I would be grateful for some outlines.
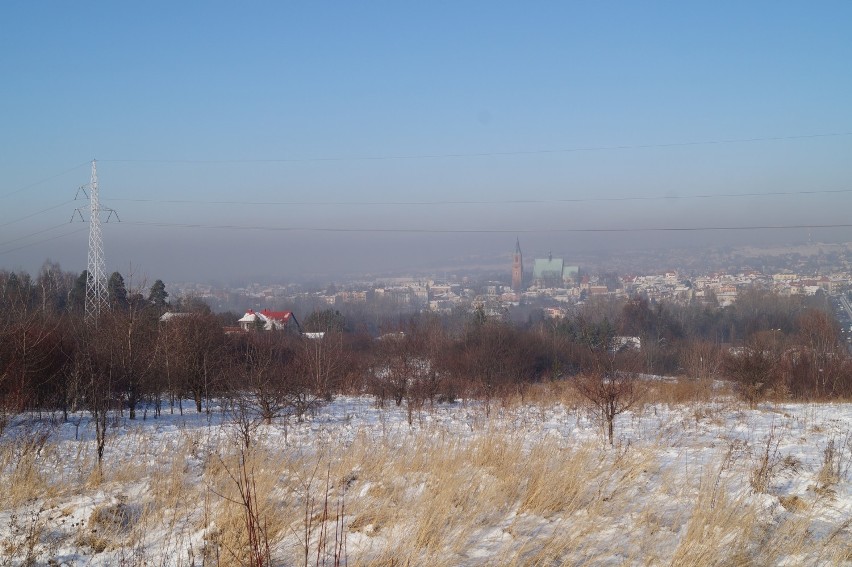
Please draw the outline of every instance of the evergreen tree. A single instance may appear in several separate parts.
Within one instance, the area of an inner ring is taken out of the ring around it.
[[[18,276],[14,272],[10,272],[6,280],[6,284],[5,286],[7,293],[19,291],[18,290],[20,286],[20,282]]]
[[[124,280],[122,276],[119,272],[113,272],[108,281],[108,298],[110,306],[115,309],[126,309],[129,305],[127,292]]]
[[[3,287],[4,297],[10,302],[18,298],[20,294],[21,288],[20,280],[14,272],[10,272],[7,277]]]
[[[145,308],[150,304],[141,293],[136,292],[129,295],[128,300],[129,305],[132,309],[136,310]]]
[[[174,310],[178,312],[193,313],[207,315],[212,315],[212,308],[201,298],[189,295],[191,296],[183,296],[178,298],[174,307]]]
[[[88,275],[88,271],[84,269],[78,277],[77,277],[71,290],[69,296],[68,308],[72,311],[83,312],[85,308],[85,303]]]
[[[148,301],[156,307],[160,309],[165,309],[168,303],[168,294],[165,289],[165,285],[163,281],[159,279],[154,282],[155,283],[151,286]]]
[[[345,328],[346,324],[345,317],[337,310],[329,308],[325,310],[312,312],[305,321],[304,326],[304,330],[308,332],[342,332]]]

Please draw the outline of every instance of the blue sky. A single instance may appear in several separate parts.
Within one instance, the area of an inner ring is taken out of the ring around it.
[[[563,256],[605,240],[615,247],[642,246],[642,233],[614,235],[552,233],[546,229],[846,223],[852,193],[697,199],[693,195],[849,190],[852,146],[852,4],[848,2],[531,2],[87,3],[9,1],[0,5],[0,267],[35,270],[48,256],[75,272],[85,267],[86,225],[57,226],[72,216],[74,189],[88,180],[88,161],[97,157],[103,201],[118,210],[123,224],[104,228],[108,269],[139,270],[151,278],[231,277],[232,273],[294,276],[300,273],[391,269],[512,250],[515,234],[330,233],[151,226],[145,223],[287,228],[492,229],[518,230],[529,256],[553,250]],[[369,205],[355,202],[488,201],[473,205]],[[562,202],[558,199],[669,196],[667,200]],[[852,233],[834,231],[817,236],[852,240]],[[771,236],[796,240],[802,233],[788,230]],[[760,141],[675,145],[670,144],[748,139]],[[346,201],[346,205],[267,204]],[[749,232],[721,238],[747,239]]]

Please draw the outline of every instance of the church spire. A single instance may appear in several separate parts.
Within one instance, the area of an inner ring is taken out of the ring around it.
[[[522,254],[519,242],[519,238],[516,237],[516,247],[513,255],[512,278],[512,290],[519,294],[522,290],[523,284],[523,265]]]

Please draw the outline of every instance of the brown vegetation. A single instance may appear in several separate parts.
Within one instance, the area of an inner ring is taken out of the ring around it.
[[[236,414],[243,406],[266,423],[291,414],[301,419],[340,392],[372,394],[380,406],[387,400],[407,407],[411,421],[427,404],[477,397],[489,413],[495,402],[526,396],[532,385],[566,379],[597,410],[610,431],[615,416],[636,404],[642,391],[659,386],[641,378],[642,374],[684,376],[706,386],[716,379],[730,379],[741,397],[752,405],[769,398],[819,400],[852,397],[852,364],[836,323],[818,299],[784,298],[767,293],[747,292],[730,308],[657,304],[638,296],[624,302],[589,302],[573,316],[557,320],[532,319],[525,325],[513,324],[479,310],[467,317],[419,315],[386,326],[377,338],[350,330],[366,326],[330,309],[308,315],[305,325],[324,334],[301,335],[293,332],[224,333],[223,320],[198,301],[184,301],[188,314],[160,323],[159,317],[167,306],[163,289],[153,289],[150,301],[137,290],[123,291],[123,278],[113,273],[114,299],[98,321],[84,321],[79,288],[81,279],[48,264],[33,282],[27,274],[0,273],[0,422],[21,411],[62,411],[64,420],[79,409],[89,409],[105,433],[107,415],[126,412],[130,420],[167,409],[183,411],[182,400],[191,398],[197,411],[206,411],[212,398],[227,399]]]

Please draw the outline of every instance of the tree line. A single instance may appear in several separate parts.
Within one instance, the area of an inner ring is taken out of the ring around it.
[[[25,273],[0,272],[0,405],[4,412],[37,411],[60,412],[66,418],[81,410],[91,411],[97,422],[111,412],[125,412],[130,419],[183,410],[187,402],[198,412],[209,411],[211,400],[223,401],[233,413],[250,412],[265,422],[288,414],[300,419],[339,393],[371,394],[379,404],[405,405],[411,412],[428,405],[464,398],[482,399],[489,410],[492,401],[509,393],[523,395],[528,384],[551,380],[572,380],[589,399],[611,397],[617,385],[622,402],[632,396],[636,377],[645,374],[677,375],[700,379],[731,378],[745,399],[755,401],[771,395],[797,399],[823,399],[852,396],[852,367],[837,323],[820,298],[781,297],[768,292],[746,291],[732,307],[656,303],[637,295],[625,301],[588,302],[569,317],[551,320],[533,316],[521,324],[486,316],[482,309],[448,316],[418,314],[384,320],[376,328],[330,309],[310,313],[301,326],[312,335],[295,332],[228,332],[238,314],[216,314],[196,299],[170,303],[162,280],[140,290],[128,290],[119,272],[109,278],[109,307],[95,320],[84,319],[86,274],[67,273],[48,262],[34,278]],[[161,315],[171,307],[182,314],[161,322]]]

